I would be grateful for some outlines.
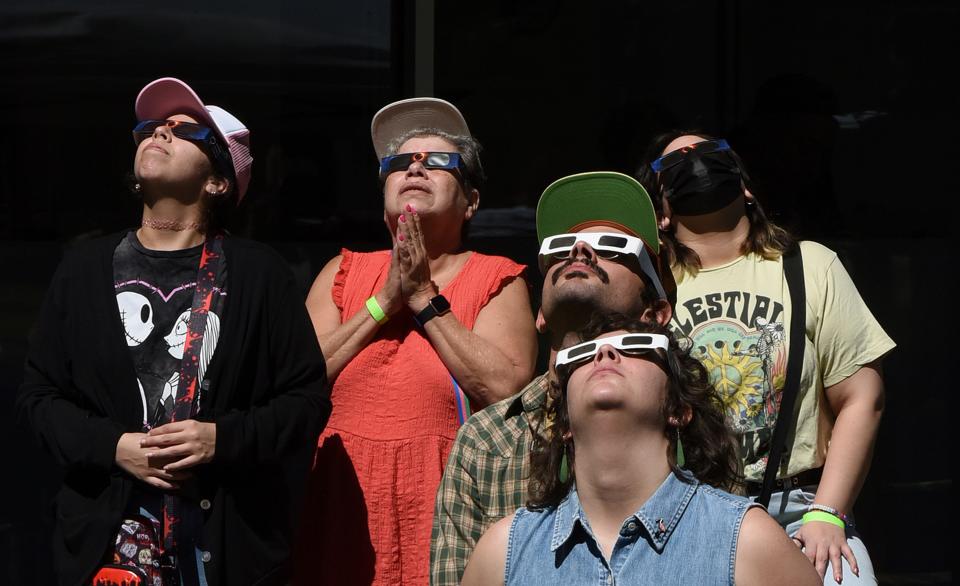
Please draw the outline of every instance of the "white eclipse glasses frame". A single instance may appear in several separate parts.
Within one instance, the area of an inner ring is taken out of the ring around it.
[[[538,262],[541,273],[545,275],[549,267],[567,257],[577,242],[584,242],[590,245],[601,259],[612,259],[622,254],[631,255],[638,259],[642,271],[653,283],[660,298],[667,299],[661,280],[655,269],[649,253],[641,239],[630,235],[612,232],[580,232],[559,234],[548,237],[543,240],[538,256]]]
[[[631,354],[660,349],[667,353],[669,346],[669,340],[667,336],[662,334],[628,333],[614,336],[599,338],[571,346],[558,351],[555,361],[555,369],[589,361],[599,352],[600,348],[607,345],[611,346],[622,354]]]

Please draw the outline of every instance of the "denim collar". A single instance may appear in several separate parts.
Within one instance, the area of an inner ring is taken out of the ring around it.
[[[658,553],[662,552],[699,485],[698,481],[688,471],[681,471],[682,479],[678,478],[676,473],[670,473],[657,490],[643,505],[638,511],[624,521],[625,528],[632,519],[644,527],[654,548]],[[551,543],[551,551],[555,551],[571,538],[578,524],[582,530],[586,530],[586,516],[582,509],[576,488],[574,485],[566,496],[556,508],[554,528]],[[622,526],[621,535],[626,530]]]

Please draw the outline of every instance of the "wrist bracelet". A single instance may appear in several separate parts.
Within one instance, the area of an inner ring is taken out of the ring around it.
[[[817,521],[829,523],[837,526],[844,530],[846,527],[844,521],[838,517],[826,512],[820,511],[811,511],[804,514],[802,518],[803,524],[813,521]]]
[[[366,308],[375,321],[379,324],[386,322],[389,318],[385,313],[374,296],[372,296],[366,300],[365,304]]]
[[[853,523],[848,519],[847,515],[832,507],[825,505],[815,503],[807,506],[807,511],[821,511],[834,516],[842,520],[846,526],[853,526]]]

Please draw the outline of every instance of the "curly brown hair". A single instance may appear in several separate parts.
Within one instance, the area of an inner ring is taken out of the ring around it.
[[[667,357],[669,375],[667,393],[662,409],[664,420],[673,417],[681,418],[688,407],[692,413],[690,421],[680,431],[685,458],[685,469],[701,482],[725,489],[733,488],[740,479],[735,441],[725,422],[721,400],[701,363],[680,347],[670,329],[656,323],[638,320],[621,314],[596,314],[578,335],[581,341],[593,340],[604,333],[621,330],[629,332],[663,334],[669,338]],[[551,382],[543,421],[551,421],[549,430],[536,434],[531,456],[531,475],[528,486],[528,507],[534,509],[557,505],[566,495],[574,481],[573,465],[576,455],[574,447],[564,439],[570,429],[566,392],[570,372],[559,371],[557,381]],[[674,427],[665,427],[663,432],[670,446],[666,454],[671,468],[680,480],[687,481],[675,462],[677,432]],[[570,477],[562,483],[558,475],[565,450],[568,458]]]
[[[755,253],[768,260],[776,260],[795,243],[795,238],[785,229],[777,225],[767,217],[759,203],[754,201],[753,205],[747,205],[746,212],[750,226],[749,232],[740,252],[744,254]],[[651,195],[657,215],[662,216],[662,191],[655,173],[650,166],[652,162],[661,156],[666,146],[681,136],[694,136],[707,140],[715,140],[714,136],[695,130],[674,130],[657,136],[649,146],[635,177]],[[679,268],[685,273],[695,276],[701,268],[701,260],[697,253],[677,240],[673,232],[660,230],[660,235],[667,260],[671,266]],[[756,186],[751,180],[742,161],[737,153],[731,149],[731,155],[739,167],[746,187],[753,193],[757,193]]]

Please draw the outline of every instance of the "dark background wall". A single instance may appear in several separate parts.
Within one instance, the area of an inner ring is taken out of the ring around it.
[[[951,516],[952,469],[949,455],[953,382],[946,334],[955,327],[948,203],[960,190],[953,174],[958,101],[950,83],[957,52],[958,5],[947,1],[759,3],[715,1],[577,3],[567,0],[498,1],[479,3],[357,0],[347,3],[223,1],[191,2],[6,0],[0,8],[0,444],[5,467],[0,509],[0,584],[49,584],[49,505],[59,476],[49,460],[13,421],[12,398],[21,379],[25,340],[50,276],[65,248],[82,239],[128,227],[138,220],[139,204],[123,186],[132,161],[133,100],[144,83],[167,74],[185,79],[210,103],[223,105],[251,127],[255,162],[251,190],[232,221],[233,232],[273,243],[289,262],[305,291],[323,264],[342,246],[371,250],[387,242],[368,128],[373,112],[394,99],[431,93],[457,103],[486,149],[484,160],[490,179],[471,236],[473,247],[536,265],[532,209],[547,183],[569,173],[607,168],[632,173],[648,140],[665,129],[695,126],[727,138],[748,163],[765,206],[778,221],[837,250],[871,308],[899,346],[884,363],[888,400],[872,471],[855,512],[883,584],[952,583],[946,527]],[[536,297],[540,285],[536,271],[530,275]]]

